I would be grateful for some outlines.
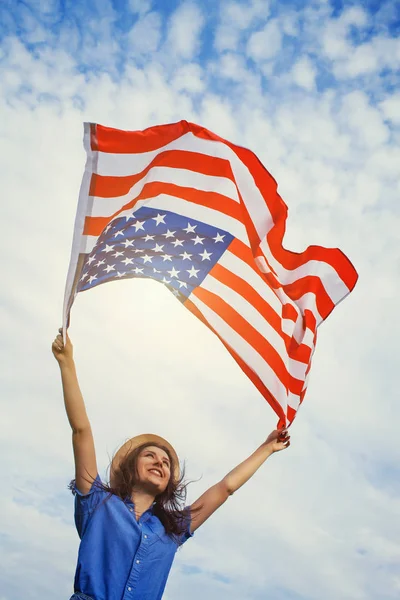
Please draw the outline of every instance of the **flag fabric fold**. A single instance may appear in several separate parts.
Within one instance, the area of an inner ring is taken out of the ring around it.
[[[288,210],[277,191],[277,183],[251,151],[233,144],[202,127],[185,121],[152,127],[142,131],[123,131],[89,123],[84,124],[84,142],[87,158],[80,194],[64,302],[64,329],[68,323],[70,311],[76,294],[108,281],[137,277],[151,278],[165,284],[179,301],[211,329],[217,335],[239,365],[278,415],[278,427],[289,426],[305,396],[318,327],[338,303],[351,292],[357,282],[357,272],[341,250],[312,245],[299,254],[282,247]]]

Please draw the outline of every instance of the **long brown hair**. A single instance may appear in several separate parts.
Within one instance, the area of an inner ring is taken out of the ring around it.
[[[146,447],[155,446],[166,452],[170,461],[170,469],[171,475],[166,488],[162,493],[156,496],[153,506],[153,512],[160,520],[163,525],[167,535],[179,540],[180,536],[187,531],[190,520],[189,509],[184,510],[184,506],[189,482],[184,482],[185,470],[183,466],[177,481],[174,476],[176,466],[175,461],[168,449],[161,445],[153,442],[140,445],[125,456],[119,464],[118,468],[113,473],[113,485],[95,481],[93,485],[100,489],[118,497],[125,501],[131,498],[132,491],[138,480],[137,462],[140,454]],[[68,486],[73,492],[74,481]]]

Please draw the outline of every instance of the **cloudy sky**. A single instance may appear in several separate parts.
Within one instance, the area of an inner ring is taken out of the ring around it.
[[[395,2],[223,0],[2,0],[0,7],[0,144],[2,255],[0,378],[2,391],[0,462],[3,492],[0,498],[1,577],[0,600],[70,598],[79,539],[73,525],[73,499],[66,487],[73,474],[70,432],[63,408],[59,372],[49,348],[59,326],[79,188],[84,166],[83,120],[127,130],[186,119],[201,124],[233,142],[253,149],[276,179],[289,209],[285,247],[299,252],[311,243],[340,248],[349,256],[361,276],[355,290],[321,326],[307,396],[291,431],[291,449],[274,456],[179,552],[164,596],[166,600],[322,600],[390,600],[400,597],[400,468],[398,371],[400,242],[399,183],[400,150],[399,23]],[[76,298],[70,332],[81,383],[95,435],[99,467],[104,478],[110,454],[128,437],[149,430],[169,438],[186,464],[189,478],[198,480],[189,487],[189,503],[254,450],[275,426],[277,418],[217,339],[163,287],[152,281],[132,280],[101,286]]]

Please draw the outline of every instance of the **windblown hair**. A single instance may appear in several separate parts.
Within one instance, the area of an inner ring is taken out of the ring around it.
[[[140,453],[148,446],[156,446],[165,451],[169,457],[171,475],[167,486],[164,492],[155,497],[155,501],[153,507],[153,512],[160,520],[167,534],[168,535],[177,539],[186,531],[189,519],[190,518],[188,512],[184,510],[184,504],[186,499],[188,482],[184,481],[185,473],[183,467],[178,480],[175,480],[174,474],[176,466],[176,462],[166,447],[153,443],[146,443],[136,448],[127,454],[120,463],[118,467],[113,473],[113,485],[97,481],[93,481],[93,485],[100,489],[118,497],[125,501],[130,498],[135,485],[138,483],[138,475],[137,464]],[[74,493],[74,487],[75,481],[73,480],[69,485],[69,489]]]

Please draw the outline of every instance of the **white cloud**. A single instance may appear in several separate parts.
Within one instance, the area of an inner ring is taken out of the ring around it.
[[[129,7],[132,12],[135,13],[142,15],[150,11],[152,6],[152,0],[129,0]]]
[[[255,61],[264,61],[272,58],[280,51],[282,40],[282,34],[276,19],[271,19],[263,29],[252,34],[248,40],[247,49],[247,55]]]
[[[196,64],[186,64],[181,67],[175,72],[172,80],[172,84],[177,91],[186,91],[192,93],[199,93],[203,91],[205,87],[204,74],[202,68]]]
[[[229,50],[237,50],[246,31],[254,25],[258,28],[262,23],[266,21],[270,14],[269,3],[264,0],[253,0],[245,4],[240,2],[232,1],[224,2],[220,4],[220,23],[216,29],[214,43],[215,47],[218,51]]]
[[[368,22],[368,18],[366,12],[359,6],[353,6],[343,11],[339,18],[327,21],[322,36],[322,46],[324,51],[329,58],[333,60],[340,58],[348,57],[351,46],[347,39],[348,34],[351,26],[360,28],[366,26]]]
[[[129,44],[131,51],[135,54],[148,54],[156,52],[160,44],[161,38],[161,26],[162,22],[159,13],[155,12],[150,12],[135,22],[128,34]]]
[[[317,73],[316,68],[312,62],[308,57],[301,57],[295,64],[292,70],[292,74],[293,80],[298,86],[310,91],[314,88],[315,84],[315,80]]]
[[[166,47],[166,51],[176,57],[188,60],[196,56],[200,48],[200,37],[205,21],[201,10],[197,4],[190,2],[185,2],[178,7],[169,20]]]

